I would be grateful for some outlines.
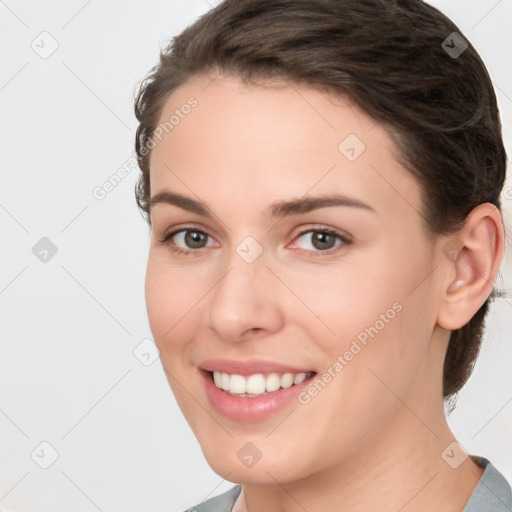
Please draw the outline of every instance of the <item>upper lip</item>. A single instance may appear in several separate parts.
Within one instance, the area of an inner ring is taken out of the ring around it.
[[[296,374],[303,373],[307,373],[314,370],[296,367],[272,361],[257,359],[244,360],[224,359],[208,359],[199,363],[198,367],[203,370],[212,372],[214,371],[245,376],[262,373],[261,374],[277,373],[279,374],[292,373]]]

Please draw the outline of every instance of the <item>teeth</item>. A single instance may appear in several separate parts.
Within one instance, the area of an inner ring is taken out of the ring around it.
[[[281,387],[286,388],[288,388],[292,386],[294,381],[294,375],[290,373],[287,373],[283,375],[281,379]]]
[[[259,374],[251,375],[246,381],[246,392],[253,394],[261,394],[265,393],[266,389],[266,380],[263,375]]]
[[[229,392],[236,394],[243,394],[247,392],[247,380],[243,376],[237,375],[230,375],[230,381]]]
[[[294,384],[298,384],[302,382],[306,379],[306,374],[304,373],[299,373],[301,374],[296,374],[294,377]]]
[[[221,377],[221,389],[226,390],[224,391],[229,391],[230,385],[230,377],[228,374],[224,373],[223,373]]]
[[[268,374],[266,381],[266,391],[270,392],[275,391],[279,389],[281,385],[280,381],[281,381],[280,377],[277,373],[273,373],[269,375]]]
[[[235,374],[231,375],[226,373],[214,371],[213,376],[214,383],[217,387],[234,395],[241,395],[247,397],[262,396],[266,393],[276,391],[281,388],[288,388],[303,381],[312,374],[312,372],[295,374],[291,373],[287,373],[280,375],[276,373],[271,373],[265,377],[263,374],[256,374],[246,377]]]

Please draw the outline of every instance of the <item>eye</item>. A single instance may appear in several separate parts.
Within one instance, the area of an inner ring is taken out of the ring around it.
[[[208,239],[212,238],[206,233],[200,230],[193,228],[182,229],[176,230],[166,233],[157,240],[160,243],[169,245],[171,250],[179,254],[189,255],[190,254],[196,252],[208,246]]]
[[[296,246],[300,249],[321,254],[330,254],[337,251],[340,246],[346,246],[352,243],[351,239],[345,235],[335,230],[328,228],[321,228],[302,231],[294,241],[292,248]],[[170,246],[171,251],[181,255],[190,256],[195,256],[201,254],[201,249],[216,245],[208,242],[213,240],[207,233],[193,227],[173,230],[164,234],[156,240],[160,243]],[[302,243],[299,242],[303,239]]]
[[[295,246],[302,238],[305,242],[298,248],[310,251],[324,253],[329,253],[336,252],[335,248],[345,245],[350,245],[351,241],[348,237],[332,229],[323,228],[321,229],[302,231],[296,239],[294,243]]]

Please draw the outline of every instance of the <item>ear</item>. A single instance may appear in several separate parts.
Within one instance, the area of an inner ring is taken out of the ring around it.
[[[501,214],[495,206],[489,203],[483,203],[474,208],[467,217],[463,228],[457,233],[443,240],[440,260],[445,270],[445,277],[441,291],[440,301],[441,305],[438,314],[437,324],[448,330],[456,330],[467,324],[488,297],[491,291],[503,257],[504,245],[504,232]]]

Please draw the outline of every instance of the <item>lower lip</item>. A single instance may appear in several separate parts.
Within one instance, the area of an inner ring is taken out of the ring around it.
[[[259,397],[250,398],[231,395],[215,386],[210,372],[201,370],[200,372],[204,381],[206,394],[215,410],[228,418],[240,421],[254,421],[263,420],[280,410],[293,401],[301,391],[309,385],[316,374],[314,374],[299,384],[294,385],[288,388],[282,388],[278,390]]]

